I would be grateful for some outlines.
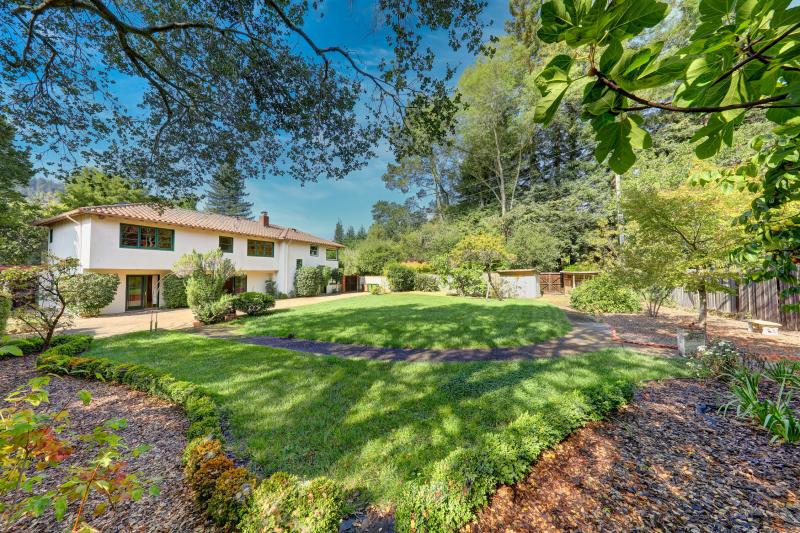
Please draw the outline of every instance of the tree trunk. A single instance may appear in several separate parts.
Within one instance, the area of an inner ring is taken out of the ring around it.
[[[707,326],[707,291],[705,285],[706,284],[702,284],[698,291],[699,299],[699,305],[698,326],[705,330]]]
[[[495,286],[492,280],[493,279],[491,275],[492,271],[491,267],[489,267],[486,272],[487,274],[487,284],[486,299],[489,300],[490,290],[494,290],[494,291],[497,296],[498,300],[502,301],[503,299],[502,295],[498,287]]]

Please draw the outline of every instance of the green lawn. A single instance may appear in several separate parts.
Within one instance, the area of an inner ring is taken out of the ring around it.
[[[470,363],[425,363],[385,362],[324,357],[173,332],[152,336],[145,332],[97,340],[89,355],[146,365],[200,385],[217,398],[230,425],[234,447],[239,446],[267,472],[283,470],[306,477],[325,475],[340,481],[357,502],[385,505],[396,501],[405,481],[418,478],[426,479],[434,464],[455,450],[472,445],[488,433],[496,432],[524,413],[558,413],[563,407],[557,400],[568,391],[618,379],[634,382],[687,374],[682,360],[654,358],[623,350],[609,350],[581,356],[525,361]]]
[[[502,301],[419,294],[390,294],[337,300],[286,310],[279,310],[267,316],[243,320],[238,332],[250,335],[293,336],[306,339],[389,347],[434,348],[486,348],[524,345],[562,336],[569,331],[570,325],[561,309],[533,300],[510,300]]]

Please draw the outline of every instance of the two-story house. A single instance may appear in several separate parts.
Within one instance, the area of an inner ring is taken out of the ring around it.
[[[160,280],[168,274],[179,257],[193,250],[205,252],[218,247],[233,261],[241,275],[230,281],[232,292],[249,291],[264,292],[266,279],[274,279],[278,292],[291,292],[295,271],[302,265],[337,267],[340,244],[291,228],[271,224],[267,212],[262,212],[258,220],[254,220],[145,203],[81,207],[37,222],[36,225],[49,228],[49,252],[59,258],[74,257],[79,258],[81,271],[117,273],[121,282],[113,302],[103,310],[104,314],[121,312],[159,306],[162,301]]]

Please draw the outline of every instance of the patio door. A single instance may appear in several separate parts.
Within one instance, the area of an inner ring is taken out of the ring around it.
[[[158,282],[160,277],[159,275],[130,275],[126,277],[126,295],[125,310],[137,310],[159,306]]]

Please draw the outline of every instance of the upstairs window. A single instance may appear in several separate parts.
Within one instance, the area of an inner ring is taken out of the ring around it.
[[[128,224],[120,224],[120,247],[165,250],[174,250],[174,230],[170,229],[143,226]]]
[[[315,257],[319,255],[319,251],[318,246],[314,245],[310,245],[310,256],[314,256]]]
[[[301,259],[296,259],[296,269],[298,269],[302,268],[303,264],[303,260]]]
[[[338,260],[338,249],[326,249],[326,260]]]
[[[274,257],[274,243],[269,241],[252,240],[248,238],[247,243],[247,256],[264,257]]]
[[[53,228],[49,228],[49,243],[52,243],[53,241],[53,235],[54,231]]]
[[[233,237],[219,236],[219,246],[220,250],[224,253],[233,253],[233,244],[234,240]]]

